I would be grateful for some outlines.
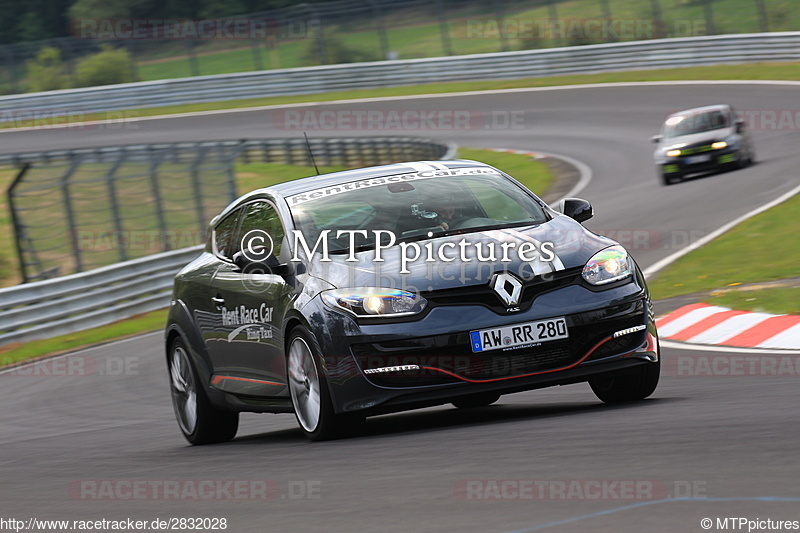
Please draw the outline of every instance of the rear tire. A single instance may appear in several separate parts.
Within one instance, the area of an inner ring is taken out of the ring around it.
[[[225,442],[234,438],[238,429],[239,414],[214,407],[210,402],[202,385],[184,343],[180,338],[176,338],[171,344],[168,363],[171,385],[171,394],[173,406],[181,433],[191,445],[198,445]]]
[[[661,362],[659,358],[659,362],[643,364],[634,369],[633,373],[610,377],[599,377],[595,379],[589,380],[590,387],[599,399],[605,403],[613,404],[617,403],[637,401],[649,397],[655,390],[659,382]]]
[[[287,363],[289,387],[292,403],[298,424],[306,437],[313,441],[327,440],[351,433],[363,425],[365,418],[361,415],[349,413],[339,415],[335,414],[326,377],[322,370],[321,357],[321,350],[313,335],[304,326],[297,326],[290,334],[288,343]]]
[[[490,405],[494,403],[499,399],[500,395],[493,393],[483,393],[485,394],[480,394],[462,397],[452,402],[455,407],[461,409],[468,409],[482,407]]]

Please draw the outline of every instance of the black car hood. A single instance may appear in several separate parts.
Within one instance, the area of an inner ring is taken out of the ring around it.
[[[323,279],[338,288],[363,287],[388,287],[421,291],[486,284],[494,272],[508,270],[523,278],[538,274],[581,267],[598,251],[617,243],[610,239],[594,234],[569,217],[558,215],[546,223],[535,225],[459,234],[416,241],[422,253],[419,260],[407,263],[408,274],[401,274],[402,248],[398,245],[381,251],[382,262],[377,262],[375,249],[354,254],[357,262],[346,262],[347,255],[331,254],[328,262],[322,261],[322,254],[316,254],[308,266],[310,275]],[[534,243],[536,250],[541,250],[541,243],[551,243],[555,258],[551,261],[522,262],[515,249],[509,249],[507,262],[502,261],[502,242],[514,243],[517,248],[525,242]],[[480,242],[485,258],[492,243],[495,249],[496,261],[479,261],[476,256],[476,246]],[[456,257],[449,263],[439,259],[436,253],[444,243],[453,243],[456,247],[443,247],[445,257]],[[466,262],[461,260],[458,244],[462,240],[469,244]],[[432,248],[434,261],[426,261],[426,244]],[[408,248],[407,255],[412,257],[414,249]]]

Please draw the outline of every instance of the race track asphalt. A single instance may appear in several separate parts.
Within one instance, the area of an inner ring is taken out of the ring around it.
[[[800,520],[798,379],[800,355],[664,348],[665,374],[654,396],[637,404],[609,407],[600,403],[585,384],[505,396],[494,406],[468,411],[445,406],[369,419],[361,437],[322,443],[307,443],[291,415],[243,415],[238,438],[221,446],[189,447],[181,437],[172,413],[160,334],[149,334],[0,374],[0,518],[78,520],[187,517],[225,517],[230,531],[512,532],[517,531],[601,532],[640,531],[673,533],[703,531],[701,519],[731,518]],[[299,109],[319,111],[392,110],[493,112],[498,117],[517,115],[522,128],[472,126],[462,130],[404,131],[400,135],[428,136],[469,146],[553,152],[581,160],[592,169],[593,179],[579,195],[594,203],[596,216],[585,225],[625,243],[644,268],[725,223],[785,193],[800,182],[800,127],[777,129],[754,123],[758,164],[750,168],[693,179],[670,187],[660,186],[652,167],[650,138],[670,111],[717,102],[730,103],[742,110],[797,110],[799,86],[731,84],[683,84],[570,89],[319,105]],[[147,142],[302,136],[302,132],[279,127],[283,111],[257,111],[137,122],[126,129],[46,130],[0,134],[0,153]],[[177,481],[185,492],[204,481],[214,481],[220,499],[196,501],[190,491],[169,499],[157,488]],[[393,131],[309,131],[310,136],[397,134]],[[222,487],[225,480],[256,491],[238,501]],[[763,375],[771,368],[783,369],[778,376]],[[256,489],[269,486],[267,500]],[[129,490],[135,480],[141,493]]]

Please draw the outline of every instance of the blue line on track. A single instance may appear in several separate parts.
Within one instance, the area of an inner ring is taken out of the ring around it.
[[[572,523],[591,518],[613,514],[619,512],[646,506],[665,503],[684,502],[749,502],[753,501],[770,502],[800,502],[800,498],[770,497],[730,498],[690,498],[671,498],[637,503],[569,518],[557,521],[547,523],[525,529],[509,531],[505,533],[527,533],[561,525]]]

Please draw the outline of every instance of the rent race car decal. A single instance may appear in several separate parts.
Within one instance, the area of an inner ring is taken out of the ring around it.
[[[274,308],[262,303],[259,308],[249,308],[243,305],[230,310],[224,306],[221,310],[223,326],[239,326],[228,333],[228,342],[233,342],[241,333],[245,333],[246,340],[253,341],[259,341],[263,339],[271,339],[273,336],[272,323]]]
[[[460,169],[434,170],[388,176],[355,181],[333,186],[325,187],[285,197],[291,206],[296,206],[309,201],[344,193],[360,189],[375,187],[391,183],[402,182],[442,177],[480,175],[480,174],[501,175],[499,171],[491,168],[464,168]]]

